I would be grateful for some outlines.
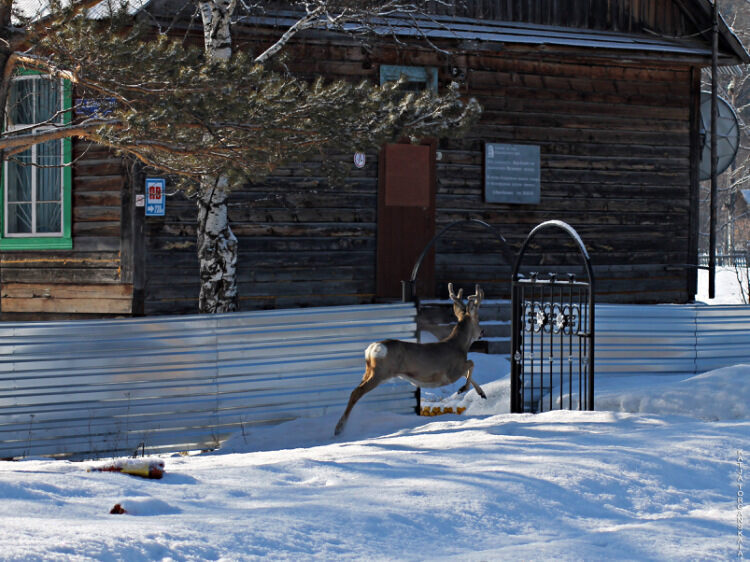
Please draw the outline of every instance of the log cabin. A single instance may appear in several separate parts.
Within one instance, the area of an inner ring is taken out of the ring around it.
[[[299,33],[288,47],[290,69],[307,75],[381,82],[405,76],[409,87],[443,89],[452,81],[483,105],[482,118],[464,139],[427,139],[421,144],[393,143],[373,153],[326,155],[351,162],[351,170],[343,186],[331,187],[320,172],[321,161],[281,166],[260,184],[247,185],[230,196],[230,222],[239,242],[238,278],[241,310],[381,302],[397,299],[417,256],[435,233],[458,219],[477,218],[493,225],[516,250],[534,225],[549,219],[565,220],[580,233],[590,252],[596,276],[598,302],[681,303],[692,301],[696,286],[698,178],[701,138],[699,111],[702,69],[710,65],[712,5],[708,0],[469,0],[451,8],[436,3],[430,16],[414,20],[393,15],[384,33],[363,43],[351,35],[320,30]],[[72,168],[16,181],[49,182],[59,210],[46,216],[41,210],[31,232],[18,233],[17,206],[3,190],[2,232],[0,236],[0,316],[4,321],[195,313],[199,296],[195,203],[167,187],[165,215],[148,217],[136,202],[150,174],[101,147],[76,139],[61,144],[57,157],[74,162]],[[449,280],[458,285],[481,283],[488,298],[507,298],[511,266],[496,241],[482,229],[458,228],[439,240],[420,271],[418,295],[442,295]],[[233,34],[234,48],[258,50],[272,43],[297,16],[280,6],[258,14],[237,14]],[[133,12],[155,25],[168,21],[181,33],[201,34],[181,1],[151,0]],[[730,27],[720,19],[718,56],[721,66],[750,62],[750,57]],[[569,248],[549,239],[533,250],[537,268],[573,261]],[[6,162],[3,172],[6,187],[9,174],[24,175]]]

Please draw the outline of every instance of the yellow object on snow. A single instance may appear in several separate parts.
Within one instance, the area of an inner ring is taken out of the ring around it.
[[[434,406],[432,407],[426,406],[421,408],[420,416],[435,416],[456,413],[460,415],[467,409],[464,407],[459,407],[455,408],[455,412],[453,407],[444,407]]]

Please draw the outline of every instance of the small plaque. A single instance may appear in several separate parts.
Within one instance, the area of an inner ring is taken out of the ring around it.
[[[145,194],[136,194],[135,199],[135,206],[138,207],[145,207]]]
[[[117,105],[117,100],[114,98],[77,98],[75,101],[74,108],[75,114],[91,118],[103,118],[112,114]]]
[[[485,143],[484,158],[484,177],[485,201],[492,203],[527,204],[538,204],[540,200],[540,149],[538,145],[523,145],[492,143]]]
[[[145,216],[165,216],[165,179],[161,178],[146,178],[146,201]]]
[[[360,169],[364,167],[366,163],[366,157],[365,153],[361,152],[356,152],[354,155],[354,164],[356,168]]]

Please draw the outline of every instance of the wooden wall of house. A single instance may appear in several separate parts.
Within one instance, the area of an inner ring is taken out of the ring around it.
[[[694,22],[696,7],[688,16],[681,0],[463,0],[455,2],[433,1],[425,2],[426,11],[435,15],[577,28],[627,32],[643,32],[645,28],[651,32],[674,36],[685,36],[699,31]],[[267,9],[289,10],[289,4],[285,2],[265,2]],[[699,29],[704,30],[705,22]]]
[[[484,106],[482,121],[466,139],[441,143],[442,158],[438,163],[438,227],[471,214],[496,226],[515,248],[535,224],[551,219],[564,220],[576,228],[589,249],[597,277],[598,299],[621,302],[683,302],[687,300],[687,271],[679,266],[694,261],[690,256],[690,111],[693,76],[689,68],[645,68],[624,65],[502,56],[475,56],[467,58],[467,88]],[[541,203],[537,205],[503,205],[482,203],[482,141],[539,145],[541,154]],[[498,266],[499,254],[483,251],[498,246],[477,231],[457,233],[438,245],[437,262],[438,278],[443,284],[450,280],[481,281],[496,294],[508,287],[508,268]],[[525,263],[536,266],[525,269],[544,271],[551,262],[581,263],[572,244],[561,245],[555,231],[533,244]],[[542,256],[543,247],[553,252]]]
[[[313,161],[305,166],[284,166],[260,185],[249,185],[231,196],[229,206],[230,225],[239,242],[238,280],[241,310],[352,304],[373,302],[375,280],[375,240],[377,193],[377,154],[370,154],[365,168],[352,176],[341,189],[329,189]],[[196,313],[199,291],[199,271],[196,253],[196,203],[180,195],[167,197],[166,217],[147,217],[146,222],[146,247],[145,314]]]
[[[599,300],[617,302],[687,302],[690,274],[681,266],[690,262],[691,134],[691,94],[696,78],[690,66],[588,60],[584,50],[556,58],[543,50],[514,48],[446,60],[430,50],[364,50],[354,45],[335,45],[324,39],[311,39],[297,46],[298,52],[288,59],[291,67],[336,78],[377,80],[379,64],[430,65],[439,67],[441,83],[446,84],[452,65],[465,70],[463,91],[478,98],[484,109],[482,120],[465,140],[440,141],[437,168],[437,230],[459,218],[476,217],[495,225],[516,250],[534,225],[549,219],[562,219],[578,229],[590,251],[597,275]],[[314,164],[283,167],[262,183],[235,193],[230,200],[230,221],[239,241],[240,309],[361,303],[375,300],[378,154],[370,153],[364,170],[354,170],[344,188],[330,189]],[[198,290],[194,203],[176,195],[167,199],[167,217],[147,219],[145,313],[196,312]],[[482,142],[535,144],[541,147],[541,203],[537,205],[486,204],[482,196]],[[482,283],[489,297],[508,297],[510,267],[500,256],[496,242],[480,231],[457,231],[437,245],[437,294],[444,294],[448,280],[463,284]],[[572,245],[554,246],[559,237],[549,236],[545,240],[565,254],[557,258],[532,246],[528,261],[539,271],[555,260],[579,264]],[[333,156],[351,162],[352,153]]]
[[[2,320],[28,320],[64,318],[79,318],[124,315],[131,314],[132,290],[129,268],[124,263],[121,248],[121,217],[122,197],[125,175],[121,159],[102,147],[81,141],[74,141],[74,155],[72,197],[72,250],[0,251],[0,312]]]
[[[432,2],[431,11],[436,14],[492,20],[520,22],[547,25],[629,32],[635,31],[639,32],[646,28],[652,31],[677,36],[694,32],[695,28],[678,1],[660,0],[466,0],[449,5],[439,2]]]

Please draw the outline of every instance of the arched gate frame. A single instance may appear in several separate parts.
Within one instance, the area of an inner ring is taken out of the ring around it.
[[[558,408],[574,409],[574,395],[578,394],[575,404],[576,409],[594,410],[594,339],[595,333],[594,278],[589,256],[579,234],[567,223],[552,219],[538,225],[529,233],[516,259],[512,275],[511,390],[511,413],[536,412]],[[588,281],[576,280],[575,275],[550,273],[544,279],[537,273],[530,273],[529,278],[518,273],[528,245],[541,232],[552,228],[561,229],[573,239],[578,246]]]
[[[418,257],[413,267],[410,279],[402,281],[402,302],[420,302],[416,293],[416,281],[420,267],[424,259],[436,242],[446,234],[450,230],[458,226],[475,225],[481,226],[490,231],[500,244],[500,249],[508,265],[514,264],[515,255],[505,239],[493,226],[481,220],[473,218],[469,218],[456,221],[446,226],[429,241]]]

